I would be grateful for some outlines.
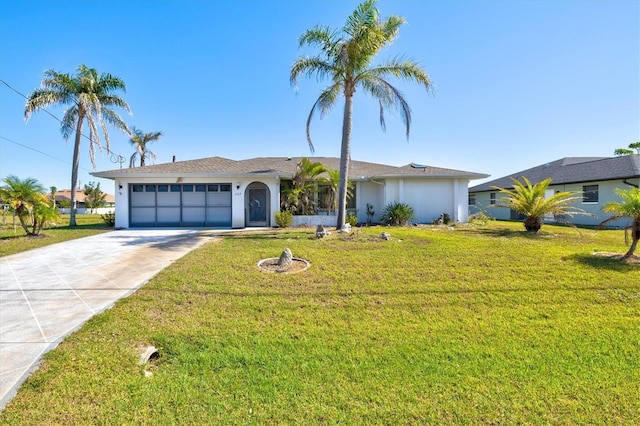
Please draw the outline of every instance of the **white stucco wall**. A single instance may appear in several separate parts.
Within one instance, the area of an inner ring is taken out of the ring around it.
[[[362,182],[356,182],[356,195],[357,215],[359,223],[366,223],[367,219],[367,203],[372,205],[374,213],[372,220],[374,223],[379,222],[381,214],[385,206],[385,185],[381,182],[364,181]]]
[[[443,213],[447,213],[453,221],[466,222],[468,218],[468,180],[460,179],[414,179],[406,178],[404,179],[388,179],[385,191],[385,205],[395,202],[405,203],[414,209],[415,216],[414,223],[431,223]]]
[[[620,201],[620,198],[613,192],[617,188],[625,190],[632,187],[624,183],[620,180],[614,180],[610,181],[601,181],[563,185],[551,185],[550,188],[554,191],[582,191],[584,185],[598,185],[598,203],[586,203],[581,200],[572,203],[572,205],[583,210],[593,216],[577,215],[572,218],[566,218],[571,222],[578,225],[597,226],[609,216],[602,211],[603,206],[610,201]],[[470,206],[470,214],[483,210],[489,216],[499,220],[510,220],[511,214],[509,209],[498,207],[490,207],[490,192],[475,193],[476,202],[475,206]],[[615,227],[624,225],[627,221],[623,220],[613,221],[606,225]],[[497,201],[503,196],[495,190],[496,196]],[[640,179],[630,181],[639,185]]]

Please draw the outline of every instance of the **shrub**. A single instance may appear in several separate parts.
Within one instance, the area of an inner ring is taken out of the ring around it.
[[[293,214],[289,211],[284,210],[286,211],[282,211],[276,212],[275,216],[276,224],[281,228],[286,228],[291,226],[293,222]]]
[[[394,202],[386,206],[381,217],[382,222],[389,225],[396,226],[400,226],[407,225],[409,221],[415,217],[413,208],[408,205],[404,203]]]
[[[473,214],[468,217],[468,221],[470,224],[484,226],[492,219],[484,210],[479,211]]]
[[[102,214],[101,217],[104,222],[107,226],[111,227],[115,226],[115,214],[114,212],[110,212],[108,213]]]
[[[358,221],[358,219],[356,215],[351,213],[348,213],[345,219],[345,223],[349,224],[353,227],[357,225]]]
[[[446,213],[442,213],[437,219],[432,222],[435,224],[440,225],[445,224],[443,225],[448,225],[451,221],[450,215]]]

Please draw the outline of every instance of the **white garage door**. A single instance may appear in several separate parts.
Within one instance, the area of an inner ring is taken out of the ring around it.
[[[222,184],[144,184],[130,185],[130,226],[158,226],[162,227],[181,226],[231,227],[231,184],[224,183]]]

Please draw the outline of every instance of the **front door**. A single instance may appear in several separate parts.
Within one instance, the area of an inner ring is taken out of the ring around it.
[[[268,226],[269,205],[269,191],[265,184],[253,183],[247,189],[247,196],[246,200],[247,204],[247,222],[246,226]]]

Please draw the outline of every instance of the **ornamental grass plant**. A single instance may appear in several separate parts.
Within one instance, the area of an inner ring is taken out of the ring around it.
[[[450,424],[585,424],[624,425],[636,422],[640,406],[640,266],[606,255],[624,252],[623,230],[582,231],[547,224],[536,236],[523,230],[521,223],[492,222],[485,227],[369,227],[316,239],[313,229],[275,229],[260,233],[235,233],[221,236],[173,263],[134,294],[92,319],[50,353],[0,415],[1,425],[60,424]],[[307,271],[297,274],[264,273],[255,266],[260,259],[276,256],[285,247],[312,264]],[[139,349],[152,344],[159,350],[159,358],[139,366]],[[389,242],[379,238],[382,230],[392,234]]]

